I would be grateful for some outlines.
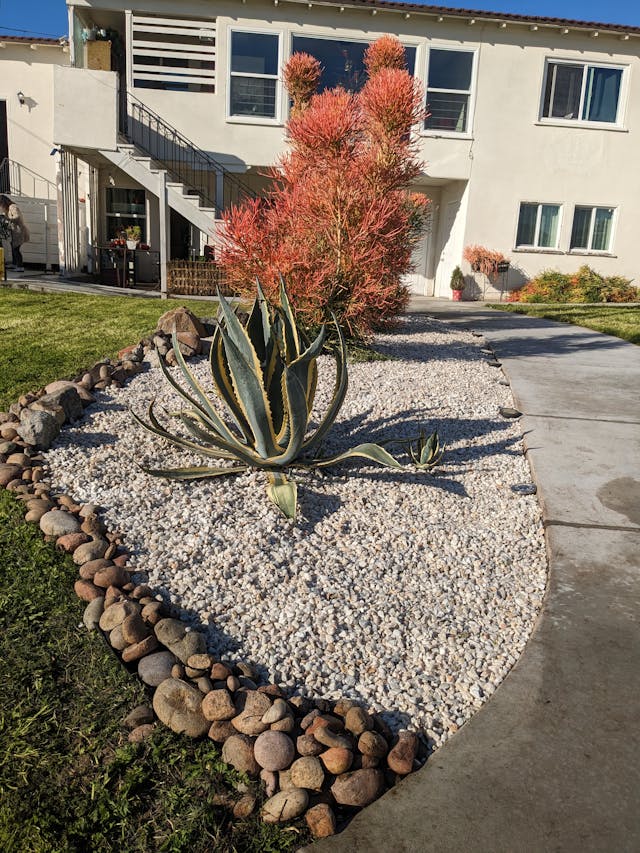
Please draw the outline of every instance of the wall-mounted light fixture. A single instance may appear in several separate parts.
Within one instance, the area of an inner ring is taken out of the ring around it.
[[[20,90],[17,94],[17,96],[18,100],[21,106],[25,104],[26,99],[24,93]]]

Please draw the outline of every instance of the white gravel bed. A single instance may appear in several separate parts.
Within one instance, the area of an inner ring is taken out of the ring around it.
[[[350,387],[341,415],[324,448],[328,455],[365,441],[414,435],[422,428],[438,430],[448,449],[437,475],[354,464],[337,467],[331,472],[298,472],[299,518],[288,522],[266,498],[263,473],[252,472],[233,478],[183,484],[149,477],[137,465],[168,467],[208,461],[184,453],[145,432],[132,421],[128,406],[143,414],[152,398],[169,411],[179,408],[178,398],[155,367],[137,376],[124,388],[98,393],[98,402],[77,425],[66,428],[47,458],[55,488],[104,507],[109,528],[122,531],[134,556],[132,565],[207,634],[210,651],[223,658],[247,659],[263,666],[265,676],[312,696],[358,698],[385,715],[391,726],[423,729],[436,747],[459,728],[492,693],[520,655],[540,611],[546,584],[546,558],[537,497],[518,494],[511,487],[531,481],[518,423],[501,418],[497,407],[514,405],[509,388],[500,384],[501,370],[489,366],[476,338],[436,321],[415,317],[404,320],[395,333],[378,337],[378,347],[395,359],[350,365]],[[318,403],[326,402],[333,383],[332,359],[321,358]],[[206,359],[190,362],[199,377],[209,377]]]

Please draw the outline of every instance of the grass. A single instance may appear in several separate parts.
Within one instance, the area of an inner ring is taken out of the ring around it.
[[[159,727],[150,739],[139,745],[129,744],[121,722],[129,710],[148,699],[140,682],[130,675],[96,635],[90,635],[81,624],[82,606],[72,591],[78,567],[42,539],[36,527],[24,523],[20,506],[11,494],[0,490],[0,850],[4,853],[104,853],[108,851],[186,853],[275,853],[292,850],[307,838],[306,833],[263,825],[257,816],[233,821],[224,807],[211,805],[214,794],[235,795],[241,777],[220,762],[218,749],[209,740],[195,742]],[[0,409],[21,394],[65,375],[73,375],[153,330],[157,317],[175,303],[148,300],[0,291]],[[211,303],[188,303],[193,311],[211,316]]]
[[[45,294],[0,288],[0,411],[23,394],[34,390],[54,380],[71,377],[104,357],[114,357],[120,348],[136,342],[155,328],[157,319],[168,309],[184,304],[199,316],[212,317],[217,313],[216,303],[208,302],[96,296],[80,294]]]
[[[640,345],[640,307],[636,306],[612,305],[586,305],[572,306],[565,304],[542,305],[538,304],[508,304],[500,305],[494,304],[490,307],[500,310],[582,326],[599,332],[617,337],[634,344]]]

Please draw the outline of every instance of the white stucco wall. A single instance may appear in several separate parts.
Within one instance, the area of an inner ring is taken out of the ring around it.
[[[55,157],[50,156],[54,143],[53,125],[54,121],[53,90],[54,65],[69,65],[69,54],[65,53],[62,46],[38,45],[33,50],[28,43],[6,41],[0,51],[0,100],[6,100],[7,106],[8,140],[9,158],[26,168],[20,177],[24,187],[23,195],[46,197],[46,187],[43,181],[55,184],[56,166]],[[25,103],[20,105],[17,95],[20,90],[25,95]],[[43,180],[29,178],[29,171]]]

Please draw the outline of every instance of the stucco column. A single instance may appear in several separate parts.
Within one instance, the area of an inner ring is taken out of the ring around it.
[[[161,298],[166,299],[168,292],[168,271],[167,266],[169,258],[170,236],[170,219],[167,201],[166,172],[161,170],[158,175],[159,222],[160,242],[159,248],[160,254],[160,282]]]

